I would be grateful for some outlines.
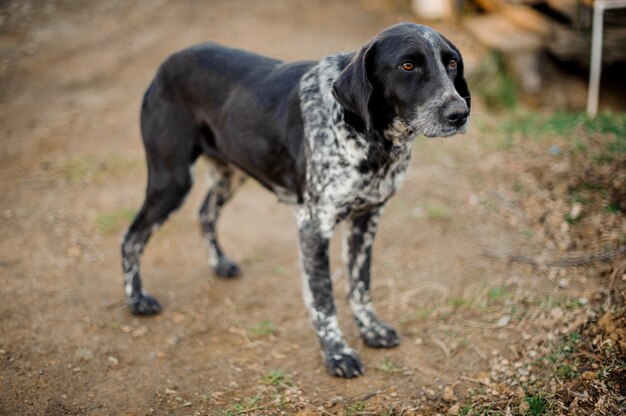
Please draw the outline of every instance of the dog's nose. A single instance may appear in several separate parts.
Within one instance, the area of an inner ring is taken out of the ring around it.
[[[465,103],[457,102],[453,102],[444,108],[442,115],[449,122],[456,125],[462,125],[467,119],[470,113],[470,111]]]

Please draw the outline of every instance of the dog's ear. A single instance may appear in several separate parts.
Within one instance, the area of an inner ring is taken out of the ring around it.
[[[371,80],[371,73],[373,66],[373,61],[376,45],[376,40],[364,46],[353,58],[340,74],[338,78],[333,85],[333,95],[338,102],[348,111],[358,116],[363,122],[365,131],[371,131],[373,122],[370,106],[370,101],[372,97],[373,87]]]
[[[454,86],[459,95],[465,100],[469,110],[471,107],[471,96],[467,82],[464,76],[464,66],[462,58],[458,61],[457,73],[454,82]],[[455,45],[446,38],[443,35],[439,34],[444,41],[461,57],[461,53]]]

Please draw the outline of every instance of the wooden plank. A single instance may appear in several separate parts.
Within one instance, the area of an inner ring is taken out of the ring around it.
[[[503,4],[503,0],[475,0],[475,3],[483,10],[487,12],[492,12],[496,11],[501,8]]]
[[[501,15],[502,15],[512,23],[522,29],[536,34],[542,37],[549,37],[553,31],[552,28],[552,23],[544,15],[529,7],[521,6],[508,6],[499,11]]]
[[[591,45],[591,40],[587,34],[574,29],[559,27],[555,32],[554,36],[548,44],[548,48],[554,55],[563,60],[573,60],[588,65]],[[626,45],[626,27],[608,29],[605,27],[603,43],[603,47],[602,60],[604,64],[620,62],[626,62],[626,48],[622,45]]]
[[[469,18],[464,20],[464,25],[469,32],[480,42],[489,47],[498,49],[504,52],[531,51],[541,48],[542,44],[542,37],[536,34],[523,29],[513,24],[504,16],[497,14],[490,14]]]
[[[578,19],[578,0],[547,0],[547,3],[551,8],[568,17],[571,21],[576,22]]]

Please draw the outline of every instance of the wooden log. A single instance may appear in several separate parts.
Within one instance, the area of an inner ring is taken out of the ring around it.
[[[522,51],[527,51],[540,49],[543,45],[542,37],[536,34],[512,24],[507,18],[500,14],[490,14],[470,18],[465,20],[464,24],[467,29],[478,41],[487,46],[504,52],[511,53]]]

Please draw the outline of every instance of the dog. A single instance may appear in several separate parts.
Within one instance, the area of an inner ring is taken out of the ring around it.
[[[149,237],[180,206],[192,186],[191,166],[201,156],[208,160],[214,180],[199,211],[201,228],[208,247],[209,262],[219,277],[234,277],[240,274],[239,266],[223,253],[215,233],[219,212],[233,194],[235,173],[242,172],[276,194],[280,200],[295,205],[302,270],[303,297],[311,315],[329,374],[350,379],[363,374],[363,366],[356,352],[347,344],[338,323],[333,296],[328,257],[329,241],[337,224],[345,220],[349,224],[345,244],[350,306],[365,345],[375,348],[390,348],[399,345],[400,337],[392,327],[378,318],[370,296],[370,270],[373,240],[384,205],[398,189],[409,164],[413,139],[418,135],[441,137],[466,132],[471,104],[461,53],[451,42],[430,27],[403,22],[383,30],[357,52],[332,54],[318,61],[288,63],[247,52],[206,43],[177,52],[164,61],[144,96],[141,111],[141,130],[147,158],[148,178],[145,201],[123,238],[121,246],[126,300],[133,314],[148,315],[162,311],[159,302],[143,289],[140,277],[140,259]]]

